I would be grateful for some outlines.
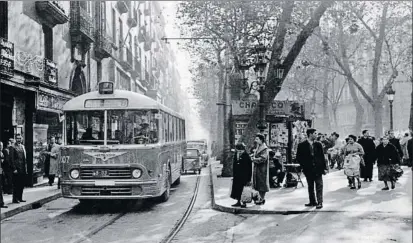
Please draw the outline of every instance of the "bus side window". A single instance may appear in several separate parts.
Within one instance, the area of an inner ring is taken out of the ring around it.
[[[172,134],[173,136],[172,123],[172,117],[169,113],[168,115],[169,128],[168,132],[169,130],[169,141],[173,142],[171,141],[173,141],[173,137]]]
[[[166,113],[163,113],[164,125],[164,141],[167,142],[169,141],[168,136],[168,117]]]

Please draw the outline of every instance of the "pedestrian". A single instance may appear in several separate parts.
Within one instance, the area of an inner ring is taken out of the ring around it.
[[[370,137],[369,132],[367,129],[362,132],[363,136],[363,137],[356,142],[362,146],[364,153],[363,158],[364,162],[364,166],[361,167],[361,177],[364,178],[365,183],[368,179],[371,183],[372,182],[373,172],[373,166],[376,160],[376,153],[375,155],[376,150],[376,146],[374,142]]]
[[[2,170],[4,159],[4,155],[2,151],[3,151],[3,144],[4,143],[0,142],[0,164],[1,162],[0,171],[0,208],[7,208],[9,207],[5,206],[3,196],[3,187],[2,189],[3,183],[3,168]]]
[[[12,179],[13,181],[13,168],[10,156],[10,149],[14,144],[14,140],[15,139],[11,138],[8,141],[7,146],[2,150],[4,158],[3,165],[3,182],[4,182],[3,186],[3,190],[5,194],[12,194],[13,186]]]
[[[275,158],[274,159],[275,153],[273,150],[270,150],[269,153],[269,180],[270,188],[276,188],[276,183],[274,178],[276,177]]]
[[[388,132],[389,136],[389,142],[393,145],[395,146],[397,153],[399,157],[399,159],[400,161],[402,157],[403,159],[403,154],[399,139],[395,137],[395,134],[393,130],[391,130]]]
[[[322,145],[320,142],[316,141],[316,129],[308,129],[306,133],[308,139],[299,144],[297,150],[297,161],[303,169],[303,172],[307,180],[308,187],[309,201],[310,202],[304,205],[308,207],[316,206],[317,209],[321,209],[323,206],[323,181],[322,176],[326,174],[327,168]],[[315,189],[317,197],[317,202],[316,199],[314,189]]]
[[[252,161],[254,163],[253,180],[253,188],[259,192],[259,199],[254,204],[260,205],[265,204],[265,195],[269,190],[269,163],[268,148],[265,143],[265,137],[261,134],[257,134],[255,140],[257,146],[253,156]]]
[[[50,158],[50,162],[49,177],[48,175],[49,181],[49,186],[52,186],[54,182],[56,175],[59,176],[59,166],[60,150],[60,146],[56,143],[55,138],[56,137],[51,137],[50,142],[50,152],[48,152],[48,154]]]
[[[385,187],[381,190],[389,190],[388,183],[390,181],[393,190],[395,187],[395,183],[396,179],[392,172],[392,166],[400,163],[399,156],[397,150],[394,145],[389,142],[389,136],[384,136],[382,140],[383,142],[376,149],[379,181],[384,181]]]
[[[251,158],[247,152],[244,144],[238,143],[235,147],[236,150],[234,155],[233,162],[233,181],[232,186],[231,193],[230,197],[238,201],[236,204],[232,205],[232,207],[239,207],[246,208],[246,203],[241,201],[241,197],[244,187],[251,184],[252,172],[252,162]]]
[[[26,181],[27,170],[26,167],[26,151],[24,145],[22,145],[22,137],[19,133],[16,136],[16,141],[15,145],[11,147],[10,154],[13,167],[13,203],[26,202],[22,197],[24,188]]]
[[[280,162],[281,157],[281,153],[277,151],[278,152],[274,152],[273,150],[269,150],[269,178],[270,188],[279,188],[282,181],[284,177],[283,168],[281,161]]]
[[[408,153],[409,157],[409,167],[411,167],[413,171],[413,165],[412,167],[413,163],[413,131],[411,131],[411,136],[412,138],[408,141],[407,146]]]
[[[351,188],[349,189],[356,189],[355,183],[355,179],[357,179],[358,185],[358,189],[362,188],[361,187],[360,174],[360,165],[364,163],[362,157],[364,155],[364,151],[362,146],[358,143],[356,142],[357,138],[357,137],[353,135],[349,135],[348,138],[348,143],[344,148],[344,154],[345,158],[344,171],[345,174],[351,182]]]
[[[409,133],[405,133],[403,138],[400,140],[400,144],[402,149],[403,155],[402,160],[402,164],[407,165],[409,165],[409,156],[407,146],[408,141],[412,138],[409,135]]]

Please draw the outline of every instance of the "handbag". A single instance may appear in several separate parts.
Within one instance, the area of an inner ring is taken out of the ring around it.
[[[395,164],[391,166],[391,174],[397,178],[401,177],[402,176],[404,172],[401,167],[397,164]]]
[[[244,186],[241,196],[240,201],[243,203],[250,203],[252,202],[253,194],[253,190],[251,186]]]

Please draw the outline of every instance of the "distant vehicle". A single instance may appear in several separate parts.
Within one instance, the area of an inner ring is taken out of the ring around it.
[[[91,92],[75,97],[66,103],[63,108],[64,114],[63,128],[64,143],[61,150],[61,158],[62,177],[61,182],[63,198],[75,198],[83,201],[91,199],[131,199],[158,198],[162,201],[167,201],[169,197],[171,184],[179,184],[180,180],[183,156],[186,151],[185,132],[185,120],[179,114],[148,97],[134,92],[113,89],[113,82],[100,82],[99,91]]]
[[[209,159],[208,149],[207,140],[205,139],[201,140],[191,140],[187,141],[187,148],[194,148],[198,149],[201,153],[203,161],[202,164],[205,168],[207,166]]]
[[[182,170],[186,175],[188,171],[193,171],[194,173],[198,172],[200,175],[202,166],[201,164],[203,159],[202,160],[202,156],[199,150],[195,148],[188,148],[186,149],[186,153],[183,157],[183,163]]]

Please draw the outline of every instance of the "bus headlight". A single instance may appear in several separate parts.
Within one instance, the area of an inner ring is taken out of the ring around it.
[[[70,176],[72,179],[76,179],[79,178],[79,170],[78,169],[74,169],[70,171]]]
[[[132,171],[132,175],[134,178],[138,178],[141,177],[142,173],[143,172],[139,169],[135,169]]]

